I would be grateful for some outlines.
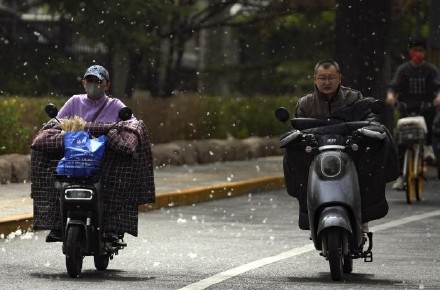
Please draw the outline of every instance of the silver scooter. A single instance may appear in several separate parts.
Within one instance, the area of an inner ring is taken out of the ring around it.
[[[290,125],[293,130],[283,136],[280,141],[280,147],[296,146],[303,149],[304,154],[315,154],[309,169],[307,191],[307,199],[308,217],[312,240],[316,249],[329,261],[332,280],[338,281],[342,279],[343,273],[351,273],[353,269],[353,259],[363,258],[365,262],[372,262],[373,258],[372,249],[373,245],[372,232],[362,233],[361,200],[357,168],[354,161],[348,151],[358,151],[364,138],[385,139],[387,134],[373,130],[374,124],[370,121],[341,122],[340,120],[304,118],[293,118]],[[284,108],[278,108],[275,113],[278,120],[285,123],[290,119],[289,112]]]

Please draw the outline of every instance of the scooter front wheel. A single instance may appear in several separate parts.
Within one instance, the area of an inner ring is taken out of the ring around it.
[[[346,256],[344,256],[343,269],[343,273],[352,273],[353,269],[353,259],[350,254]]]
[[[79,276],[81,272],[82,268],[83,260],[83,256],[81,250],[81,236],[82,231],[79,226],[70,226],[67,231],[66,240],[66,265],[67,271],[70,276],[74,278]]]
[[[327,256],[330,266],[331,278],[335,281],[340,281],[342,278],[343,268],[343,264],[342,241],[343,241],[342,236],[342,231],[337,228],[329,228],[327,231]]]

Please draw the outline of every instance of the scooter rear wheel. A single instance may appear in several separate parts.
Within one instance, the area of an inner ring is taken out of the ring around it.
[[[109,264],[109,255],[106,254],[102,255],[94,256],[94,260],[95,268],[100,271],[106,270]]]
[[[330,266],[331,278],[335,281],[339,281],[342,279],[343,267],[343,262],[342,243],[343,239],[342,238],[342,230],[335,228],[329,228],[327,231],[327,256]]]
[[[81,273],[83,261],[83,256],[81,250],[81,228],[78,226],[70,226],[67,231],[66,240],[66,266],[68,274],[73,278],[78,277]]]

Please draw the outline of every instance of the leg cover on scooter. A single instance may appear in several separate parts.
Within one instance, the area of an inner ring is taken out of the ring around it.
[[[284,175],[286,187],[288,194],[298,199],[299,205],[299,212],[298,225],[301,230],[310,230],[309,225],[307,205],[307,192],[308,170],[315,154],[305,152],[303,147],[293,146],[286,147],[283,162]]]
[[[393,178],[397,178],[398,172],[397,153],[395,149],[391,151],[390,144],[386,140],[380,140],[373,139],[369,140],[364,140],[358,151],[354,152],[349,152],[355,162],[358,171],[359,181],[359,186],[361,194],[362,212],[362,223],[366,222],[384,217],[388,212],[388,205],[385,194],[385,190],[386,182]],[[389,161],[390,157],[394,160]]]

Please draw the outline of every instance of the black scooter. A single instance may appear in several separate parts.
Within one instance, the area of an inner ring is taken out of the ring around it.
[[[315,154],[309,169],[308,179],[307,196],[308,217],[312,240],[316,249],[329,261],[332,280],[338,281],[342,279],[343,273],[351,273],[353,269],[353,259],[363,258],[365,262],[372,262],[373,258],[372,250],[373,244],[372,233],[362,233],[361,202],[357,169],[352,158],[346,151],[350,150],[357,151],[360,143],[364,137],[382,139],[386,137],[385,133],[376,132],[366,128],[371,126],[371,122],[367,121],[345,122],[329,119],[293,118],[291,124],[292,131],[282,137],[280,141],[280,146],[285,147],[295,143],[305,150],[304,154]],[[275,112],[276,118],[283,123],[287,122],[290,118],[289,112],[284,108],[278,108]],[[327,127],[324,134],[316,134],[317,129]],[[347,136],[341,132],[349,132]]]
[[[54,174],[56,181],[55,186],[59,189],[60,209],[62,225],[62,240],[63,244],[62,249],[66,257],[66,266],[68,274],[72,277],[78,277],[82,271],[83,258],[86,256],[93,256],[95,266],[97,270],[104,270],[108,268],[109,260],[121,250],[127,246],[123,240],[123,236],[119,236],[117,240],[109,240],[104,236],[103,227],[104,216],[103,215],[103,197],[100,192],[99,171],[100,162],[78,161],[74,168],[97,172],[90,175],[74,176]],[[127,120],[131,118],[132,112],[130,108],[126,107],[121,109],[118,115],[121,120]],[[54,105],[50,104],[45,107],[46,113],[52,118],[56,118],[58,111]]]

